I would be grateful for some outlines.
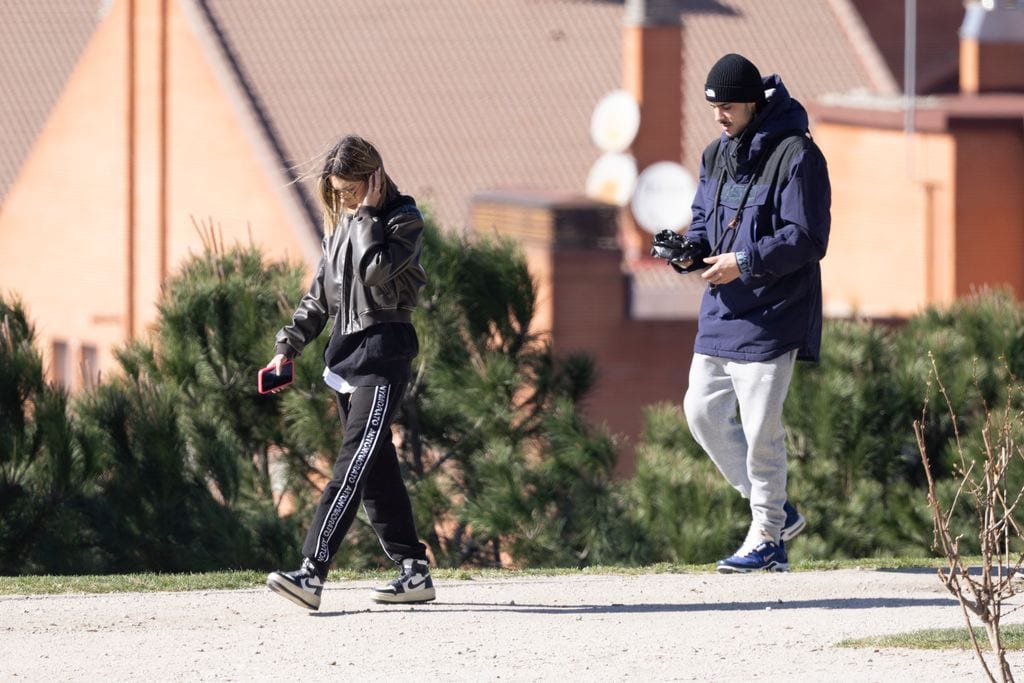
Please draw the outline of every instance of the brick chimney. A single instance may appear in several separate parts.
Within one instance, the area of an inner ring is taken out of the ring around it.
[[[994,92],[1024,92],[1024,3],[1020,0],[972,0],[966,4],[966,13],[960,29],[960,89],[963,94],[976,94]]]
[[[631,149],[639,172],[657,161],[673,161],[681,164],[682,150],[682,25],[678,0],[626,0],[624,24],[622,70],[623,88],[635,96],[640,108],[640,127]],[[627,209],[623,214],[622,239],[627,261],[648,254],[650,236],[634,222]]]

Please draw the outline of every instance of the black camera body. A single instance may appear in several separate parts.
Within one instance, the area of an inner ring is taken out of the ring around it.
[[[652,241],[651,256],[664,259],[678,272],[689,272],[708,267],[702,260],[711,254],[710,246],[705,241],[689,240],[684,236],[670,230],[662,230],[655,235]]]

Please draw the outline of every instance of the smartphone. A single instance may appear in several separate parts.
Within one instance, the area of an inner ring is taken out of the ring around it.
[[[281,370],[280,374],[275,372],[273,366],[264,367],[259,371],[257,384],[259,394],[266,394],[286,386],[292,383],[294,379],[293,360],[284,360],[281,365]]]

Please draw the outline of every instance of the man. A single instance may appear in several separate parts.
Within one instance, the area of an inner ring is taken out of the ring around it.
[[[830,227],[830,187],[825,160],[809,137],[807,112],[787,91],[777,74],[763,79],[754,63],[737,54],[727,54],[715,63],[706,79],[705,96],[723,133],[703,153],[697,192],[692,207],[693,221],[684,239],[670,232],[655,236],[653,254],[665,258],[680,272],[705,268],[701,276],[709,285],[703,296],[684,410],[692,434],[726,478],[750,503],[752,520],[746,539],[734,554],[717,562],[718,572],[783,571],[789,568],[785,544],[805,528],[805,520],[787,499],[787,457],[781,416],[796,359],[818,360],[822,322],[820,260],[825,255]]]

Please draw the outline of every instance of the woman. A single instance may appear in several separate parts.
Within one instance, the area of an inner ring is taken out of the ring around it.
[[[360,499],[386,553],[401,569],[399,577],[373,591],[374,601],[394,603],[425,602],[436,598],[423,543],[419,542],[390,427],[411,375],[411,362],[418,352],[418,338],[410,319],[426,276],[419,263],[424,222],[413,198],[401,194],[386,172],[376,147],[360,137],[349,134],[330,150],[316,186],[323,213],[323,254],[311,286],[299,304],[290,323],[276,334],[276,354],[268,365],[280,370],[281,363],[300,354],[322,331],[330,317],[334,321],[325,355],[324,381],[335,391],[344,437],[331,480],[324,489],[303,546],[303,563],[297,571],[270,573],[267,587],[301,606],[318,610],[322,589],[332,559],[356,515]]]

